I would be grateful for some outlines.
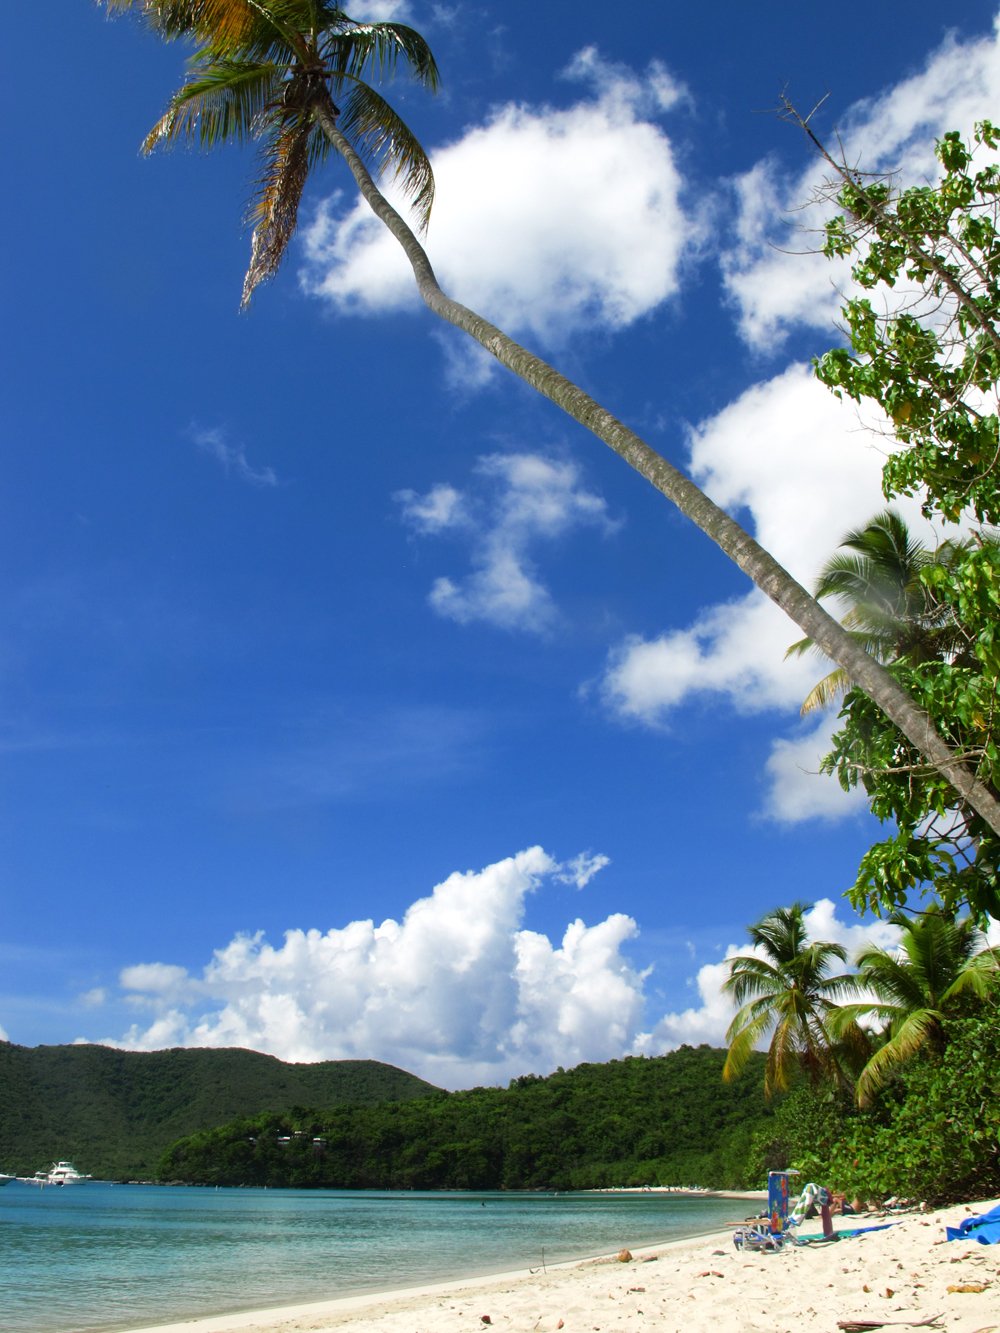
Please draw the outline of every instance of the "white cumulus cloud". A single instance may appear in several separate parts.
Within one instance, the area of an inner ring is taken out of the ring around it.
[[[541,539],[552,540],[581,525],[595,526],[605,533],[615,530],[602,497],[582,487],[578,468],[572,462],[551,460],[532,453],[483,456],[476,467],[477,476],[485,480],[489,491],[482,497],[461,492],[447,484],[437,484],[423,496],[406,489],[393,497],[401,503],[403,519],[418,535],[438,535],[450,531],[464,536],[470,544],[472,572],[457,581],[444,575],[436,580],[429,595],[430,605],[441,615],[462,623],[486,621],[502,628],[544,631],[557,614],[549,590],[538,580],[530,550]]]
[[[594,93],[567,109],[509,103],[494,109],[485,124],[470,126],[458,141],[431,151],[438,192],[425,245],[442,286],[452,296],[512,333],[529,333],[548,345],[558,345],[575,329],[620,329],[658,306],[678,290],[678,269],[695,233],[680,203],[682,183],[667,136],[652,120],[683,94],[656,62],[640,78],[624,67],[607,64],[590,48],[576,55],[565,76],[590,83]],[[371,314],[420,306],[412,274],[399,246],[366,205],[338,192],[328,199],[304,235],[307,263],[302,276],[306,289],[346,313]],[[452,375],[472,386],[486,378],[487,363],[458,354],[451,365]],[[387,186],[390,196],[402,209],[404,202]]]
[[[779,822],[796,823],[809,819],[838,820],[850,814],[864,812],[868,807],[866,794],[860,786],[846,793],[836,779],[825,775],[817,777],[820,761],[830,749],[831,736],[837,724],[835,709],[829,709],[800,734],[775,739],[766,767],[769,785],[764,812]]]
[[[586,854],[562,866],[537,846],[475,872],[455,873],[409,907],[401,922],[360,920],[327,931],[292,929],[278,948],[258,936],[238,936],[220,949],[198,979],[172,964],[150,963],[123,970],[122,986],[155,1011],[150,1026],[135,1025],[118,1046],[142,1050],[170,1046],[243,1046],[297,1061],[343,1058],[376,1058],[408,1068],[439,1084],[462,1086],[589,1060],[606,1060],[632,1048],[643,1008],[642,980],[620,950],[637,931],[633,919],[618,912],[590,928],[579,919],[569,924],[559,945],[542,934],[522,928],[525,897],[547,876],[566,874],[588,879],[608,858]]]

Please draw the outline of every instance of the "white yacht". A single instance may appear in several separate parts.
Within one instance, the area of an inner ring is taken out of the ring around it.
[[[24,1178],[26,1182],[42,1186],[47,1185],[82,1185],[92,1178],[90,1175],[84,1175],[76,1171],[72,1164],[67,1161],[53,1162],[51,1169],[47,1172],[38,1170],[34,1177]]]
[[[5,1186],[17,1178],[16,1176],[2,1173],[0,1173],[0,1187]]]

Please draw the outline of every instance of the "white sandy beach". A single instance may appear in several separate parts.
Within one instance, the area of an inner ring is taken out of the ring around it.
[[[550,1267],[547,1272],[518,1272],[399,1291],[163,1325],[142,1333],[226,1333],[241,1329],[266,1333],[319,1333],[323,1330],[365,1333],[483,1333],[487,1323],[504,1333],[637,1333],[649,1328],[669,1333],[735,1330],[747,1333],[790,1333],[803,1328],[820,1333],[837,1333],[838,1321],[854,1318],[906,1325],[941,1314],[937,1327],[956,1333],[985,1333],[1000,1328],[1000,1248],[945,1240],[945,1227],[997,1205],[995,1201],[907,1215],[893,1228],[820,1246],[789,1248],[778,1254],[739,1254],[733,1246],[731,1231],[636,1250],[634,1260],[623,1263],[613,1256]],[[841,1231],[891,1218],[836,1218]],[[949,1292],[948,1287],[983,1287],[981,1291]],[[807,1225],[806,1235],[820,1232],[819,1221]]]

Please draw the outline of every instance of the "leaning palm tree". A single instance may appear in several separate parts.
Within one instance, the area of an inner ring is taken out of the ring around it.
[[[229,140],[260,140],[260,172],[247,213],[253,229],[252,258],[244,284],[242,304],[245,309],[257,285],[275,275],[296,229],[301,198],[310,171],[346,147],[369,158],[380,175],[388,171],[412,201],[423,229],[430,216],[434,191],[433,173],[427,156],[410,129],[368,80],[392,75],[401,59],[416,82],[435,91],[440,81],[427,41],[409,25],[387,22],[356,24],[335,4],[319,0],[176,0],[166,3],[108,0],[110,10],[139,7],[163,37],[193,34],[207,39],[189,64],[188,77],[143,143],[144,151],[197,138],[204,149]]]
[[[840,944],[808,941],[804,915],[811,905],[797,902],[790,907],[773,909],[747,931],[758,953],[733,957],[723,989],[740,1007],[725,1037],[730,1046],[722,1076],[727,1081],[739,1076],[760,1039],[773,1027],[765,1071],[765,1097],[788,1088],[797,1070],[806,1070],[814,1086],[824,1076],[843,1081],[828,1021],[837,1006],[834,997],[840,992],[848,978],[827,975],[832,961],[846,962],[846,951]],[[839,1034],[840,1043],[852,1044],[865,1039],[856,1025],[847,1024]]]
[[[897,911],[887,919],[903,930],[898,950],[892,951],[869,945],[856,958],[858,973],[844,988],[876,998],[843,1006],[830,1025],[833,1032],[866,1018],[884,1023],[887,1039],[869,1060],[857,1081],[858,1103],[866,1105],[884,1084],[891,1070],[924,1046],[940,1055],[946,1043],[944,1021],[953,1002],[962,996],[986,999],[1000,970],[998,950],[985,947],[984,938],[968,918],[956,920],[935,905],[912,919]]]
[[[229,139],[264,141],[263,166],[254,212],[253,255],[244,288],[244,305],[259,282],[274,273],[293,233],[305,179],[332,149],[346,161],[365,200],[401,245],[412,268],[421,297],[434,313],[469,334],[500,362],[598,436],[687,515],[866,692],[999,835],[1000,802],[951,751],[924,710],[782,566],[689,479],[567,378],[441,290],[418,236],[377,187],[365,161],[400,178],[418,207],[418,226],[426,222],[434,188],[429,162],[407,127],[366,80],[390,74],[401,58],[420,83],[435,88],[438,77],[428,47],[413,29],[393,23],[356,24],[331,0],[98,0],[112,11],[135,11],[163,38],[190,37],[201,44],[191,63],[189,77],[146,142],[146,147],[197,134],[206,146]]]
[[[894,662],[912,665],[952,655],[966,644],[949,608],[936,601],[928,587],[921,580],[921,572],[933,563],[949,564],[965,549],[963,543],[945,542],[933,554],[913,538],[905,521],[894,509],[888,509],[872,517],[864,527],[846,533],[839,547],[854,554],[835,554],[825,563],[813,587],[816,598],[836,597],[848,607],[841,623],[862,649],[881,663]],[[815,686],[801,706],[802,715],[823,707],[852,687],[850,673],[838,667]],[[802,655],[817,646],[807,637],[790,646],[785,656]]]

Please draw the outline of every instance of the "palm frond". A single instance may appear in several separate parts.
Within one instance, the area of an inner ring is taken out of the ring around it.
[[[774,909],[749,928],[747,932],[753,944],[761,948],[774,963],[779,966],[791,964],[798,956],[805,945],[807,932],[804,920],[804,913],[811,909],[812,904],[797,902],[788,907]]]
[[[932,1030],[939,1026],[940,1016],[935,1010],[921,1009],[906,1015],[895,1028],[889,1041],[869,1061],[858,1080],[858,1103],[865,1106],[880,1089],[893,1066],[901,1063],[927,1042]]]
[[[434,198],[434,177],[430,161],[416,137],[402,119],[370,85],[358,82],[353,84],[346,98],[342,101],[338,127],[359,153],[373,161],[378,174],[390,172],[393,180],[398,181],[420,219],[420,230],[424,230],[428,223]]]
[[[763,1016],[749,1022],[738,1031],[734,1032],[735,1019],[727,1034],[729,1049],[722,1073],[723,1080],[729,1082],[739,1077],[746,1065],[757,1043],[770,1024],[770,1016]]]
[[[779,993],[783,989],[784,983],[778,971],[771,965],[751,955],[736,957],[730,960],[728,977],[723,981],[722,988],[723,992],[732,996],[735,1003],[741,1006],[749,997],[761,994],[770,995]]]
[[[310,153],[309,141],[313,128],[310,118],[303,116],[273,136],[262,152],[264,168],[248,213],[248,220],[254,225],[251,263],[245,279],[241,307],[246,310],[256,286],[272,277],[277,272],[297,225],[298,210],[308,174]]]
[[[277,59],[282,45],[293,51],[300,61],[308,57],[308,44],[304,34],[313,28],[318,9],[324,26],[347,26],[351,22],[338,7],[309,0],[103,0],[111,13],[133,11],[162,39],[169,40],[186,37],[204,41],[216,56],[258,60]]]
[[[858,993],[863,988],[859,985],[857,974],[852,972],[824,978],[817,984],[817,990],[819,994],[819,1002],[825,1010],[839,1005],[841,997]],[[835,997],[836,1003],[828,997]]]
[[[777,1024],[771,1042],[765,1067],[764,1094],[768,1099],[777,1091],[787,1091],[795,1071],[799,1049],[793,1024],[787,1019]]]
[[[783,1020],[794,1006],[789,1005],[790,996],[788,990],[777,993],[760,996],[744,1005],[740,1013],[746,1016],[746,1021],[755,1021],[759,1018],[769,1018],[771,1022]]]
[[[345,75],[357,79],[364,79],[366,68],[370,68],[370,76],[383,81],[393,75],[400,59],[404,61],[411,75],[417,82],[436,92],[440,85],[439,73],[429,46],[420,33],[406,25],[389,22],[356,25],[324,35],[322,50],[331,71],[336,75]]]
[[[990,948],[982,950],[967,962],[951,985],[945,990],[941,997],[942,1004],[962,994],[970,994],[984,1000],[990,992],[1000,970],[1000,951]]]
[[[233,139],[241,143],[257,136],[262,116],[281,99],[282,69],[272,64],[261,64],[229,60],[217,60],[196,70],[194,76],[173,96],[169,109],[146,137],[142,150],[148,153],[158,146],[167,145],[182,139],[189,144],[197,137],[203,148],[209,148]]]
[[[825,708],[837,698],[845,694],[852,686],[851,678],[843,668],[837,668],[815,685],[801,704],[800,715],[805,716],[810,713]]]
[[[810,983],[817,986],[822,987],[825,983],[821,975],[829,965],[832,959],[844,963],[847,959],[847,949],[839,943],[824,941],[816,941],[803,951],[805,962],[804,972],[810,973]]]
[[[826,1025],[832,1036],[839,1040],[851,1026],[858,1025],[861,1018],[873,1018],[885,1023],[890,1023],[899,1017],[901,1010],[896,1006],[883,1004],[877,1001],[864,1001],[852,1004],[835,1006],[826,1016]]]
[[[830,1025],[830,1033],[838,1042],[840,1052],[850,1070],[856,1074],[868,1063],[874,1052],[872,1034],[859,1023],[840,1019],[836,1030]],[[841,1018],[838,1010],[837,1018]]]
[[[910,1009],[923,1007],[928,1001],[919,977],[909,957],[898,958],[877,946],[870,946],[860,952],[856,960],[861,984],[882,1001]]]
[[[248,0],[104,0],[109,13],[128,12],[137,14],[160,36],[166,39],[188,36],[205,37],[216,37],[221,41],[232,41],[238,44],[243,38],[249,27],[260,20],[260,12],[252,7]]]

